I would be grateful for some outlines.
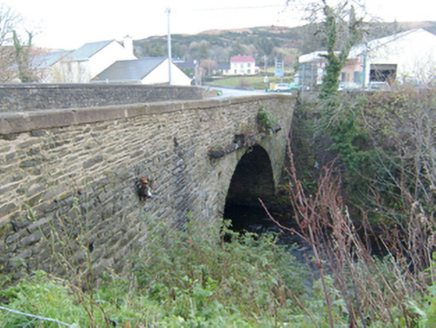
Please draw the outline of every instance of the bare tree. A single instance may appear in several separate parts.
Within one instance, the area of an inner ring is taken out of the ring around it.
[[[4,5],[5,4],[0,4],[0,46],[10,43],[12,40],[12,32],[20,22],[21,20],[20,16],[10,8]]]
[[[26,30],[27,36],[27,41],[23,43],[23,39],[17,31],[21,27],[21,16],[12,9],[0,3],[0,82],[11,82],[15,81],[28,82],[34,82],[39,80],[37,72],[37,57],[45,51],[32,46],[32,39],[35,34]]]
[[[209,76],[213,75],[213,71],[218,65],[217,61],[211,58],[206,58],[208,59],[202,59],[200,63],[200,66],[206,71],[208,76]]]
[[[14,48],[10,45],[12,45],[12,32],[20,22],[21,20],[20,16],[11,9],[3,4],[0,4],[0,82],[11,82],[16,77],[16,73],[12,69],[15,60],[14,55]]]

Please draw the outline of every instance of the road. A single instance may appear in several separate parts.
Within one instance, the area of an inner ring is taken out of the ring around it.
[[[211,97],[209,98],[214,99],[221,98],[236,97],[245,96],[256,95],[260,95],[275,94],[275,92],[269,92],[269,93],[264,90],[248,90],[236,89],[220,87],[214,87],[204,86],[205,90],[218,90],[222,92],[221,96]],[[290,92],[284,92],[280,94],[284,94],[291,95],[294,93]]]
[[[264,91],[266,90],[249,90],[235,89],[219,87],[205,87],[205,89],[214,90],[218,90],[222,92],[221,96],[213,97],[210,98],[218,98],[235,97],[251,95],[264,95],[268,93]]]

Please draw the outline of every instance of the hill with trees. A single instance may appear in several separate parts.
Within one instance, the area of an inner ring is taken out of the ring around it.
[[[233,30],[211,30],[192,35],[175,34],[171,35],[173,57],[180,58],[185,61],[197,60],[199,61],[208,59],[217,64],[229,63],[231,57],[237,55],[249,55],[255,57],[257,65],[263,68],[265,55],[270,65],[275,57],[284,60],[287,67],[292,67],[296,62],[299,55],[326,48],[326,40],[320,32],[321,24],[309,24],[304,26],[294,27],[273,26],[248,28]],[[403,22],[381,23],[367,23],[365,27],[367,41],[414,28],[424,28],[430,32],[436,34],[436,22]],[[134,41],[135,55],[140,58],[158,56],[167,56],[167,35],[162,36],[154,36],[144,39]]]

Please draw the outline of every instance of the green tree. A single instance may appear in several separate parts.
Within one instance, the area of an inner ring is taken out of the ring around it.
[[[327,0],[322,0],[323,5],[322,9],[325,19],[323,24],[327,39],[327,53],[322,55],[327,61],[325,69],[326,71],[321,88],[320,98],[325,99],[336,94],[338,89],[338,85],[339,77],[343,68],[345,67],[350,50],[355,44],[361,40],[363,33],[362,25],[363,21],[363,17],[357,20],[354,7],[353,5],[346,9],[346,3],[340,7],[335,9],[327,4]],[[344,21],[342,12],[347,13],[349,17],[348,21]],[[341,37],[346,39],[340,39]]]
[[[35,82],[38,80],[35,74],[34,70],[32,66],[32,53],[31,55],[32,37],[33,37],[31,32],[27,31],[28,37],[28,41],[24,44],[20,41],[16,31],[14,29],[12,32],[13,43],[15,51],[15,59],[17,64],[18,72],[18,76],[21,82]]]
[[[239,43],[233,43],[232,45],[232,49],[230,53],[231,58],[233,56],[244,55],[246,54],[245,51],[244,47]]]
[[[271,39],[264,36],[261,39],[258,46],[262,51],[263,54],[268,56],[271,55],[272,51],[274,48],[274,43]]]

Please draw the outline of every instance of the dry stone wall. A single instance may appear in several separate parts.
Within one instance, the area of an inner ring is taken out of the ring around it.
[[[283,128],[274,134],[259,138],[258,143],[267,151],[272,162],[274,179],[280,176],[295,100],[292,96],[271,95],[229,99],[167,102],[106,107],[8,114],[0,114],[0,272],[9,273],[16,278],[37,268],[61,274],[63,270],[56,265],[55,256],[65,250],[63,244],[53,246],[48,239],[62,234],[79,241],[81,245],[69,248],[70,255],[78,261],[83,260],[86,249],[92,250],[91,257],[96,273],[109,267],[120,273],[126,269],[129,255],[143,249],[148,223],[164,221],[179,225],[189,218],[195,220],[207,221],[221,216],[231,178],[239,159],[244,155],[246,149],[237,150],[215,160],[209,157],[210,150],[231,144],[236,134],[255,135],[259,130],[256,119],[259,105],[269,110]],[[153,198],[142,201],[136,195],[135,179],[142,175],[154,179]]]

